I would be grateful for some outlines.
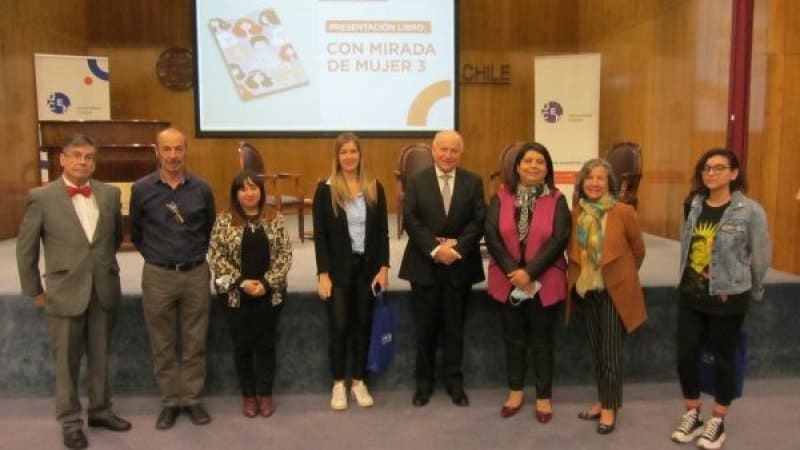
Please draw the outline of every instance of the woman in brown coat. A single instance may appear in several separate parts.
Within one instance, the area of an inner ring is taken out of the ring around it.
[[[608,162],[602,159],[593,159],[585,163],[578,175],[575,189],[579,199],[572,210],[572,231],[568,247],[568,279],[567,318],[577,304],[584,312],[591,350],[594,355],[599,401],[578,414],[579,418],[586,420],[599,420],[597,432],[605,435],[614,431],[617,410],[622,405],[622,345],[625,337],[645,322],[646,316],[644,298],[638,274],[645,255],[645,249],[636,213],[630,206],[617,202],[614,196],[616,182]]]

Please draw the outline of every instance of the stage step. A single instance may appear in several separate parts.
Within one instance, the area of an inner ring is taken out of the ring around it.
[[[48,338],[42,314],[31,306],[28,300],[18,296],[0,296],[0,396],[53,395],[54,378]],[[312,293],[291,293],[282,315],[279,330],[277,392],[323,392],[329,389],[330,377],[327,359],[327,336],[324,304]],[[800,376],[800,360],[795,356],[800,343],[800,283],[767,284],[766,301],[753,304],[745,324],[749,339],[747,377]],[[674,340],[677,307],[675,289],[668,287],[648,287],[646,291],[649,319],[644,327],[629,337],[625,346],[625,381],[675,381]],[[467,388],[504,386],[506,381],[503,343],[498,304],[488,298],[484,290],[473,293],[467,317],[465,343],[465,384]],[[110,367],[114,392],[118,394],[157,394],[157,389],[153,378],[149,347],[139,297],[127,296],[123,298],[113,339]],[[556,355],[555,384],[593,384],[593,370],[582,317],[577,315],[565,328],[562,315],[555,337]],[[413,389],[414,335],[410,306],[411,291],[399,291],[389,293],[401,303],[396,359],[387,373],[371,378],[372,389]],[[207,391],[216,394],[236,394],[238,389],[232,363],[230,339],[219,303],[215,300],[209,333]]]

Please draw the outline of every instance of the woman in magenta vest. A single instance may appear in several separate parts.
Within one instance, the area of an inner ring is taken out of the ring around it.
[[[501,303],[509,389],[509,394],[500,412],[501,417],[506,418],[515,415],[522,406],[528,342],[531,342],[535,369],[536,403],[536,419],[543,424],[549,422],[553,414],[551,395],[553,364],[553,328],[557,319],[558,307],[566,295],[566,260],[564,255],[571,229],[571,217],[565,198],[555,187],[552,160],[547,149],[538,142],[523,144],[516,152],[513,169],[503,174],[504,182],[490,202],[485,227],[487,246],[492,257],[489,264],[488,288],[490,296]]]

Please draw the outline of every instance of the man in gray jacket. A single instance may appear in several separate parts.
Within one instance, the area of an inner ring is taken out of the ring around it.
[[[97,148],[93,138],[75,134],[64,147],[60,156],[63,176],[49,184],[30,190],[26,212],[20,227],[16,248],[18,268],[23,295],[32,297],[35,307],[44,309],[46,321],[50,331],[56,378],[56,415],[62,425],[64,446],[73,449],[87,448],[88,443],[82,428],[82,411],[79,399],[78,383],[81,357],[86,351],[89,402],[88,423],[90,427],[101,427],[116,431],[128,431],[132,424],[112,413],[107,367],[110,337],[120,296],[119,267],[115,256],[122,240],[122,219],[120,211],[120,190],[90,178],[96,167]],[[44,246],[45,268],[43,287],[39,266],[40,245]]]

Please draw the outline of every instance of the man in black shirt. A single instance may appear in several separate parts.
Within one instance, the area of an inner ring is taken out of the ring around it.
[[[162,394],[162,409],[156,422],[157,429],[170,429],[183,407],[192,421],[196,425],[208,424],[212,419],[201,402],[206,370],[206,345],[210,306],[210,273],[205,257],[215,217],[215,206],[211,187],[203,180],[185,171],[185,158],[187,150],[185,135],[177,129],[169,128],[160,132],[156,138],[159,167],[156,171],[138,180],[133,186],[130,203],[131,235],[133,242],[145,260],[142,277],[143,309],[152,351],[155,377]]]

